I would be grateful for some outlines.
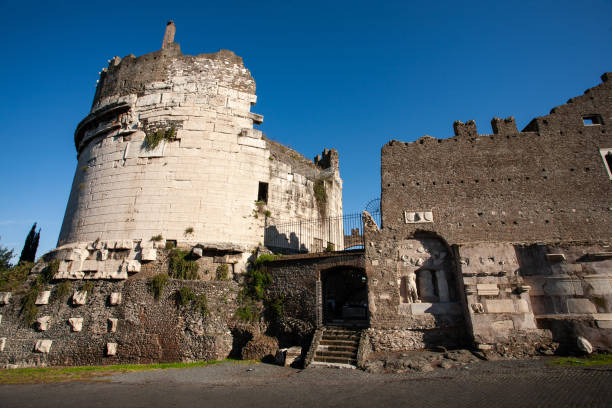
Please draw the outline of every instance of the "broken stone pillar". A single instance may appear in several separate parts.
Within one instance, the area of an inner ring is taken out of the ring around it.
[[[106,346],[106,355],[109,356],[115,356],[117,352],[117,343],[107,343]]]
[[[111,292],[109,303],[110,301],[110,305],[115,306],[121,304],[122,298],[122,296],[120,292],[113,292],[112,294]]]
[[[78,291],[73,294],[72,301],[73,305],[83,305],[86,303],[87,295],[87,291]]]
[[[433,302],[437,301],[437,297],[435,296],[433,280],[432,271],[428,270],[422,270],[417,273],[418,287],[420,288],[421,300],[425,302]]]
[[[591,354],[594,350],[592,345],[591,344],[586,338],[582,336],[578,336],[577,341],[577,343],[578,349],[587,354]]]
[[[0,338],[0,352],[3,352],[5,347],[6,342],[6,338],[5,337],[1,337],[3,338]]]
[[[435,272],[438,290],[439,300],[441,302],[450,302],[450,297],[447,278],[445,270],[441,269]]]
[[[0,305],[5,305],[9,304],[10,299],[12,295],[10,292],[0,292]]]
[[[496,118],[491,119],[491,126],[494,134],[504,135],[513,134],[517,134],[518,132],[514,116],[509,117],[504,119]]]
[[[35,345],[35,351],[39,353],[49,353],[52,344],[52,340],[48,339],[43,339],[45,340],[38,340]]]
[[[79,332],[82,330],[83,322],[83,318],[71,318],[68,320],[70,325],[73,332]]]
[[[169,21],[167,24],[162,44],[162,49],[165,49],[168,45],[173,43],[176,31],[176,29],[175,25],[173,21]]]
[[[51,291],[42,291],[41,293],[40,291],[35,301],[35,304],[38,305],[46,305],[48,304]]]
[[[37,328],[38,331],[45,331],[48,329],[51,322],[51,316],[44,316],[42,317],[41,317],[36,320]]]
[[[454,121],[453,126],[454,132],[456,137],[477,137],[478,135],[476,124],[473,119],[468,121],[468,122],[464,123],[460,121]]]
[[[111,333],[115,333],[117,329],[118,319],[116,318],[109,318],[108,321],[108,331]]]

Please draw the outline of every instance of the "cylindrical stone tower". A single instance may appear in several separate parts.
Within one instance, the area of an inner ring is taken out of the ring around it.
[[[333,159],[314,164],[295,152],[265,139],[252,125],[262,123],[264,117],[249,111],[256,101],[254,80],[240,57],[227,50],[194,56],[183,55],[178,44],[174,42],[175,25],[168,22],[161,50],[138,57],[113,58],[101,74],[90,114],[78,124],[75,135],[78,163],[57,247],[83,247],[104,241],[103,247],[145,247],[160,239],[234,253],[249,251],[264,241],[264,217],[261,210],[262,200],[267,204],[266,217],[289,219],[317,217],[318,213],[313,190],[314,180],[324,173],[329,200],[325,204],[327,215],[342,215],[341,188],[336,151],[329,151]]]

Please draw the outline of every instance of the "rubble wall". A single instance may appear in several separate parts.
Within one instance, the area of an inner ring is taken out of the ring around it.
[[[384,227],[390,227],[406,235],[418,230],[431,230],[444,237],[450,244],[468,242],[512,242],[565,241],[610,239],[612,228],[612,191],[611,178],[601,151],[612,147],[612,106],[610,102],[612,87],[611,74],[603,74],[603,83],[553,109],[549,115],[536,118],[522,132],[518,132],[513,118],[492,120],[494,134],[479,134],[473,121],[467,123],[455,122],[455,137],[442,139],[425,136],[415,142],[406,143],[391,141],[381,149],[381,207]]]
[[[0,305],[0,337],[3,347],[0,353],[0,366],[80,365],[130,363],[144,363],[222,359],[229,356],[233,340],[229,326],[235,311],[238,287],[235,282],[212,282],[169,280],[163,291],[159,300],[155,300],[150,291],[147,280],[138,276],[133,279],[122,281],[95,281],[92,291],[88,293],[82,305],[76,304],[72,297],[82,286],[82,282],[71,282],[68,295],[58,298],[58,282],[47,285],[46,290],[50,291],[48,303],[39,305],[37,318],[48,318],[48,326],[42,331],[38,324],[28,325],[20,311],[22,295],[16,293],[9,297],[7,304]],[[185,306],[176,306],[176,292],[183,287],[191,288],[194,294],[206,296],[208,313],[206,317],[190,303]],[[44,340],[51,340],[48,352],[36,351],[37,343]],[[82,319],[76,332],[69,319]],[[108,344],[116,344],[116,355],[109,355]],[[120,304],[114,304],[118,293],[120,297]]]

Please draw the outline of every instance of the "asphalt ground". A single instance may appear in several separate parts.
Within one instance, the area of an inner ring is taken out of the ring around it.
[[[264,364],[240,364],[226,363],[201,367],[135,372],[100,378],[94,381],[27,385],[0,385],[0,407],[176,407],[388,407],[612,407],[612,366],[586,367],[551,367],[548,360],[512,361],[478,362],[462,367],[425,373],[373,374],[355,370],[313,367],[301,370]]]

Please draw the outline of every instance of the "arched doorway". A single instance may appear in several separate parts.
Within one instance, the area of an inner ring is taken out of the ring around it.
[[[347,266],[341,266],[330,269],[321,271],[321,290],[322,310],[323,314],[322,318],[323,324],[329,325],[352,326],[368,326],[368,294],[367,279],[364,269]]]

